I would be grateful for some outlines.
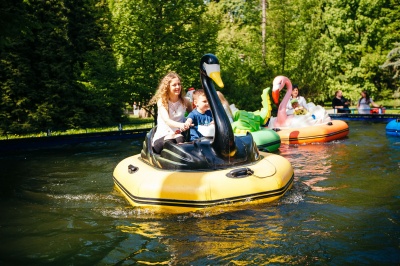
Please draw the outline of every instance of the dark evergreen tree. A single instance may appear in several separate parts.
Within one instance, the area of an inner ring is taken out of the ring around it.
[[[2,98],[0,123],[3,131],[11,132],[40,131],[51,129],[61,130],[70,128],[94,126],[102,126],[112,123],[117,123],[122,117],[123,103],[116,87],[117,74],[115,61],[112,54],[111,45],[112,30],[111,25],[111,16],[106,2],[91,1],[57,0],[42,1],[36,0],[30,0],[21,5],[15,6],[24,16],[24,20],[28,21],[28,28],[11,38],[10,44],[2,50],[1,55],[0,71],[1,93]]]

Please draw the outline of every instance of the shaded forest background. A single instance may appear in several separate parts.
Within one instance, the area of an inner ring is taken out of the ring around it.
[[[285,75],[301,87],[301,93],[309,101],[320,103],[332,98],[336,90],[341,89],[346,97],[356,102],[361,90],[367,90],[375,100],[390,98],[399,93],[400,37],[400,4],[398,0],[226,0],[215,1],[193,0],[25,0],[2,0],[0,6],[0,133],[21,133],[53,129],[57,130],[111,125],[125,120],[124,110],[134,102],[147,103],[154,93],[160,79],[171,69],[182,75],[184,89],[191,87],[200,88],[198,63],[204,53],[214,53],[220,60],[222,78],[226,86],[222,90],[229,101],[241,109],[253,111],[260,108],[260,96],[263,89],[270,86],[275,75]],[[265,5],[265,24],[263,24],[263,1]]]

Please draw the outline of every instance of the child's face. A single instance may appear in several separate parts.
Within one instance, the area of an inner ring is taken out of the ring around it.
[[[292,107],[295,108],[299,107],[299,106],[298,102],[294,102],[293,104],[292,102]]]
[[[198,111],[202,113],[206,112],[209,108],[208,100],[207,100],[206,96],[202,95],[200,95],[195,102],[195,104],[197,108]]]

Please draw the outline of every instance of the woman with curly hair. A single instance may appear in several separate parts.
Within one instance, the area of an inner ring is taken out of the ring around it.
[[[169,72],[160,82],[157,90],[150,102],[151,105],[157,103],[158,110],[157,123],[157,129],[154,135],[152,145],[153,143],[153,148],[156,153],[160,153],[161,152],[166,141],[171,141],[175,143],[184,143],[184,136],[180,133],[189,129],[191,125],[189,121],[185,122],[185,112],[188,111],[188,112],[192,111],[192,105],[189,99],[186,98],[182,89],[181,80],[180,76],[174,72]]]

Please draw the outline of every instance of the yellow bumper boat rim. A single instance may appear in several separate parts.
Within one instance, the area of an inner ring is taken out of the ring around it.
[[[285,158],[274,154],[262,153],[262,159],[255,163],[226,169],[210,171],[174,171],[157,169],[143,161],[139,156],[132,156],[121,161],[114,171],[114,182],[117,189],[133,206],[155,208],[165,212],[176,213],[194,211],[213,206],[243,202],[261,203],[274,201],[280,198],[291,188],[294,178],[293,168]]]

